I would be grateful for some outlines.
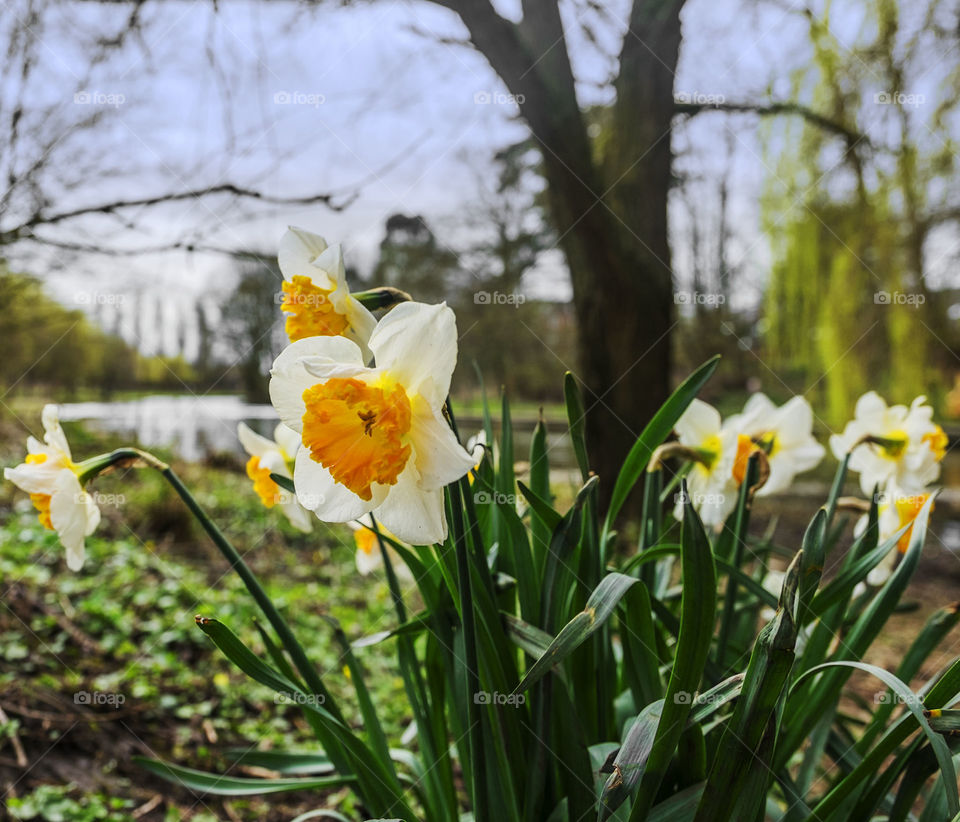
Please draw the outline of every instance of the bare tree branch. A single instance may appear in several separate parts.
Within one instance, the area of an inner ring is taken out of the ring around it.
[[[862,143],[869,147],[871,143],[866,135],[798,103],[784,101],[767,103],[728,102],[716,103],[697,103],[679,102],[675,104],[675,112],[692,116],[702,112],[717,111],[732,113],[754,114],[762,116],[795,115],[803,118],[812,124],[844,138],[850,146]]]
[[[147,197],[94,204],[56,213],[46,214],[41,210],[19,225],[0,233],[0,245],[26,238],[39,239],[29,230],[36,226],[56,224],[90,214],[112,214],[125,209],[201,198],[221,194],[227,194],[240,198],[276,205],[295,205],[300,206],[322,204],[335,211],[342,211],[357,198],[356,192],[338,200],[334,194],[319,194],[296,197],[278,197],[230,183],[204,188],[163,194]]]

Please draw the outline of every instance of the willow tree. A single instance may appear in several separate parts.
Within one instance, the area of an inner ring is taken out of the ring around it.
[[[838,23],[827,13],[809,17],[813,60],[794,77],[795,89],[812,88],[812,105],[836,122],[864,135],[838,153],[822,132],[807,122],[790,123],[800,134],[771,129],[769,145],[782,146],[764,199],[765,229],[771,238],[775,259],[768,295],[767,345],[772,367],[791,369],[806,387],[825,393],[829,418],[838,421],[847,415],[858,394],[868,387],[883,388],[899,401],[924,392],[938,393],[936,361],[946,354],[943,314],[928,283],[942,261],[933,250],[932,233],[960,217],[956,190],[947,183],[956,163],[957,105],[954,91],[959,74],[955,12],[943,0],[929,0],[921,10],[913,1],[906,16],[906,1],[874,0],[861,6],[861,18]],[[845,33],[842,43],[833,32],[840,27]]]

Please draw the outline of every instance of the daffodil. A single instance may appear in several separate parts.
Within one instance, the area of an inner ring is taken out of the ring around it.
[[[360,574],[367,575],[383,566],[383,557],[370,514],[348,524],[353,531],[354,540],[356,547],[356,566]],[[385,548],[389,556],[393,567],[398,577],[410,581],[412,577],[411,573],[393,547],[384,542]],[[395,536],[381,527],[379,532],[396,540]]]
[[[869,572],[866,582],[872,586],[882,585],[890,576],[900,555],[905,554],[909,547],[913,523],[930,496],[930,493],[907,493],[891,485],[878,498],[878,518],[879,544],[889,539],[904,527],[910,526],[899,539],[895,551],[891,550],[878,565]],[[855,537],[861,535],[868,525],[868,515],[864,514],[854,528]]]
[[[758,491],[758,496],[780,493],[788,488],[797,474],[814,468],[823,457],[826,449],[812,436],[813,416],[812,408],[805,398],[796,395],[779,408],[764,394],[756,393],[749,398],[741,413],[727,420],[724,427],[733,431],[739,436],[745,436],[766,453],[770,473]],[[742,474],[745,470],[745,458],[735,468],[738,482],[742,482]]]
[[[84,539],[93,533],[100,520],[100,511],[92,497],[85,492],[81,480],[82,468],[73,462],[70,448],[59,421],[58,408],[53,405],[46,405],[41,413],[45,436],[43,444],[32,436],[27,439],[28,453],[23,464],[3,470],[5,478],[27,493],[38,513],[38,519],[45,528],[56,531],[61,542],[66,549],[67,563],[70,569],[76,571],[82,567],[85,555]]]
[[[747,436],[739,437],[734,431],[723,426],[719,412],[708,404],[695,398],[676,424],[675,429],[680,445],[688,449],[692,460],[692,466],[687,478],[688,493],[704,524],[709,527],[720,526],[736,505],[738,482],[734,475],[735,464],[744,464],[742,457],[738,461],[738,453],[748,454],[753,445]],[[678,500],[675,510],[678,519],[682,519],[682,500]]]
[[[299,434],[281,423],[276,426],[273,440],[261,436],[241,422],[238,426],[238,437],[249,458],[246,464],[246,473],[253,482],[254,491],[267,509],[278,506],[293,526],[303,532],[308,533],[312,530],[311,515],[299,504],[296,495],[278,485],[269,475],[276,474],[291,479],[295,456],[300,444]]]
[[[861,488],[864,494],[871,495],[877,487],[884,488],[891,484],[906,493],[920,492],[939,477],[941,461],[946,453],[947,439],[941,427],[932,421],[932,409],[922,396],[915,399],[910,406],[898,405],[890,407],[876,392],[871,391],[863,395],[856,404],[855,418],[847,424],[842,434],[832,436],[830,440],[831,449],[838,459],[843,459],[852,450],[849,466],[852,471],[859,472]]]
[[[355,342],[363,352],[364,362],[368,362],[370,353],[366,345],[377,322],[372,314],[351,295],[347,283],[340,245],[329,246],[322,237],[299,228],[290,227],[281,241],[278,259],[280,269],[284,277],[281,310],[287,314],[285,329],[291,342],[315,336],[343,336]]]
[[[359,345],[343,337],[311,337],[295,341],[278,356],[271,371],[270,397],[282,421],[301,435],[301,445],[295,457],[294,480],[299,501],[324,521],[347,522],[373,511],[382,524],[404,542],[421,545],[443,541],[447,533],[442,488],[466,474],[477,460],[458,443],[442,412],[457,357],[457,333],[454,313],[444,304],[433,306],[410,302],[394,307],[372,332],[368,345],[376,359],[376,367],[368,367]]]

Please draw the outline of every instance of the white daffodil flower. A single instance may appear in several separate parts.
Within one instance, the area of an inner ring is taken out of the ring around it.
[[[360,347],[345,337],[310,337],[293,342],[276,359],[271,372],[270,395],[282,421],[300,434],[302,443],[295,458],[294,481],[300,503],[327,522],[347,522],[373,511],[383,526],[403,541],[417,546],[443,541],[447,534],[442,488],[466,474],[478,460],[461,447],[442,414],[457,356],[457,332],[454,314],[445,304],[431,305],[409,302],[396,307],[377,325],[368,342],[377,366],[367,367]]]
[[[281,241],[278,259],[280,269],[284,277],[281,310],[287,314],[285,329],[291,342],[315,336],[343,336],[355,342],[363,350],[364,362],[369,362],[370,354],[367,344],[376,322],[372,314],[349,293],[340,245],[329,246],[322,237],[299,228],[290,227]]]
[[[23,464],[3,470],[5,478],[30,495],[31,501],[38,512],[38,519],[45,528],[56,531],[61,542],[66,549],[67,563],[71,570],[77,571],[82,567],[85,556],[84,539],[93,533],[100,520],[100,511],[92,497],[84,491],[79,476],[78,466],[73,462],[70,448],[59,422],[58,409],[53,405],[46,405],[41,413],[44,430],[44,444],[31,436],[27,441],[28,453]]]
[[[922,491],[939,477],[940,463],[946,451],[947,439],[942,429],[932,421],[932,409],[922,396],[915,399],[909,408],[903,405],[889,406],[876,392],[870,391],[862,396],[856,404],[855,418],[847,424],[842,434],[831,436],[830,443],[834,455],[841,460],[852,450],[849,466],[852,471],[859,472],[861,489],[865,495],[872,495],[877,487],[884,488],[891,484],[908,494]]]
[[[769,476],[757,492],[758,496],[781,493],[790,486],[796,475],[815,467],[825,455],[825,448],[812,436],[813,416],[812,408],[805,398],[796,395],[779,408],[763,393],[755,393],[748,400],[741,413],[728,419],[724,427],[747,437],[767,454],[769,469]]]
[[[751,446],[749,439],[745,437],[740,441],[734,431],[723,426],[719,412],[707,403],[695,398],[676,424],[675,429],[680,444],[695,453],[696,457],[687,476],[687,486],[691,501],[698,511],[704,525],[708,527],[719,527],[736,506],[738,482],[734,475],[734,468],[738,461],[738,451]],[[677,519],[682,519],[682,499],[678,499],[674,512]]]
[[[383,567],[383,559],[376,533],[373,529],[373,519],[368,513],[356,521],[348,523],[353,532],[356,549],[356,564],[358,572],[365,576]],[[411,572],[393,547],[385,543],[385,547],[397,577],[402,580],[409,582],[413,580]],[[395,536],[381,527],[379,532],[396,540]]]
[[[882,585],[892,573],[900,556],[906,553],[909,547],[912,531],[912,524],[929,498],[931,493],[907,493],[891,485],[878,498],[878,545],[889,539],[904,527],[910,526],[897,542],[896,550],[891,550],[878,565],[871,570],[867,577],[867,583],[874,587]],[[869,520],[868,514],[864,514],[855,525],[854,536],[858,537],[866,530]]]
[[[277,505],[293,526],[304,533],[309,533],[312,529],[311,515],[299,503],[295,494],[279,486],[271,477],[271,473],[293,479],[292,469],[301,438],[297,433],[281,423],[276,426],[273,441],[258,434],[241,422],[238,426],[238,437],[244,449],[250,456],[246,466],[246,473],[253,482],[254,490],[265,507],[272,508]]]

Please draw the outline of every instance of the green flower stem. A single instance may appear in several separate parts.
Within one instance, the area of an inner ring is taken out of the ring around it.
[[[472,780],[472,795],[475,822],[489,822],[486,769],[482,732],[482,706],[477,701],[476,696],[480,691],[478,659],[472,585],[467,550],[467,541],[463,515],[463,503],[458,484],[451,484],[448,488],[451,498],[453,517],[452,526],[455,548],[459,591],[462,605],[461,612],[462,629],[464,634],[466,698],[468,717],[468,727]]]
[[[134,448],[117,449],[102,459],[90,460],[91,467],[86,473],[92,476],[117,465],[146,466],[156,469],[174,489],[220,551],[240,577],[265,616],[273,627],[307,685],[315,695],[323,695],[325,708],[339,720],[344,721],[342,714],[284,618],[280,614],[254,574],[239,553],[209,517],[170,466],[148,453]]]

